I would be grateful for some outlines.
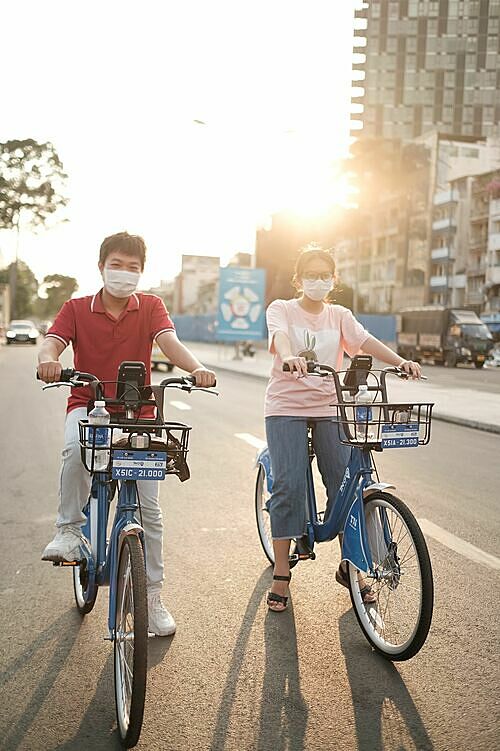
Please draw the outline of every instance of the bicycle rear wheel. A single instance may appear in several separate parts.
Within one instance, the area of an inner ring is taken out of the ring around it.
[[[260,541],[266,556],[271,564],[274,564],[274,553],[272,541],[270,517],[266,504],[270,496],[267,487],[266,475],[263,466],[259,464],[256,481],[255,494],[255,508],[257,525]]]
[[[146,578],[143,550],[140,540],[134,535],[127,535],[123,540],[119,556],[116,605],[114,655],[115,695],[118,728],[122,745],[127,748],[135,746],[138,741],[142,726],[146,688],[148,624]]]
[[[90,612],[93,608],[95,604],[98,592],[98,586],[95,580],[95,571],[93,565],[91,571],[89,571],[88,562],[85,558],[78,565],[73,567],[73,586],[75,599],[77,608],[80,614],[84,615]],[[84,509],[84,513],[87,518],[87,522],[85,526],[82,530],[90,542],[91,517],[92,513],[97,514],[97,505],[92,506],[90,498]]]
[[[375,492],[366,499],[364,506],[368,540],[376,578],[367,577],[360,585],[355,567],[349,564],[349,574],[351,598],[354,610],[361,629],[373,648],[390,660],[399,661],[410,659],[420,650],[426,639],[431,624],[433,608],[433,581],[431,564],[425,540],[414,516],[401,500],[389,493]],[[369,583],[376,597],[375,603],[364,603],[360,590]]]
[[[98,591],[98,587],[95,581],[95,577],[89,573],[85,558],[79,565],[73,567],[73,582],[74,594],[77,608],[80,614],[84,615],[90,612],[94,607],[96,600]]]

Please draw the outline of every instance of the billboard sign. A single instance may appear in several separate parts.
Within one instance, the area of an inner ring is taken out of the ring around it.
[[[265,270],[239,267],[220,268],[219,285],[218,320],[216,338],[221,341],[234,341],[257,340],[265,337],[264,324],[265,320]]]

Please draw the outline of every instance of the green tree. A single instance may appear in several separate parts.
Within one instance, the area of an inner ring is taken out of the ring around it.
[[[61,307],[63,303],[70,299],[73,294],[78,288],[78,284],[76,278],[56,274],[44,276],[41,288],[45,293],[46,297],[39,298],[39,312],[40,317],[50,319],[54,317]]]
[[[22,261],[12,262],[7,268],[0,270],[0,283],[9,283],[12,279],[14,266],[16,267],[17,285],[16,307],[15,312],[11,309],[11,318],[29,318],[34,312],[38,289],[38,282],[34,274],[27,264]]]
[[[50,142],[40,143],[32,139],[12,140],[0,144],[0,229],[17,230],[17,247],[19,243],[19,233],[21,228],[35,229],[48,226],[50,220],[55,218],[67,204],[68,200],[64,194],[67,176],[63,169],[63,165],[54,147]],[[18,264],[16,250],[16,260],[10,276],[12,311],[17,318],[20,314],[16,301]]]

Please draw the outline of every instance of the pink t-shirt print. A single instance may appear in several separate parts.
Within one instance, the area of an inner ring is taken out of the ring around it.
[[[324,417],[335,415],[330,404],[336,401],[335,389],[332,380],[313,377],[297,378],[295,374],[283,373],[282,362],[274,347],[274,335],[280,330],[289,337],[293,354],[322,362],[337,369],[341,369],[344,352],[351,356],[357,353],[370,334],[356,319],[350,310],[342,306],[327,304],[319,315],[315,315],[305,312],[296,299],[290,300],[276,300],[268,306],[266,317],[269,334],[269,351],[274,355],[270,378],[265,395],[265,416],[291,416]]]

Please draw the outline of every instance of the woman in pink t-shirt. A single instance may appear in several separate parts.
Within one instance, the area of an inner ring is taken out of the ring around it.
[[[274,357],[265,399],[265,413],[266,431],[273,476],[273,492],[269,502],[269,508],[275,558],[273,585],[267,597],[269,609],[280,612],[286,608],[290,575],[288,555],[291,539],[299,539],[306,534],[306,471],[308,462],[307,435],[307,422],[314,422],[314,445],[319,469],[327,491],[328,505],[333,503],[349,457],[349,449],[340,442],[331,404],[336,400],[330,381],[307,375],[307,360],[314,360],[341,369],[344,352],[351,356],[361,350],[388,364],[401,367],[414,377],[420,377],[420,366],[416,363],[404,360],[367,331],[346,307],[325,302],[333,287],[335,276],[335,263],[330,253],[319,248],[306,248],[298,257],[293,282],[300,295],[293,300],[276,300],[269,305],[266,316],[269,335],[269,348]],[[348,586],[346,572],[341,563],[336,574],[338,583]],[[366,602],[372,601],[374,597],[369,586],[364,586],[361,591]],[[283,363],[289,364],[290,372],[283,372]]]

